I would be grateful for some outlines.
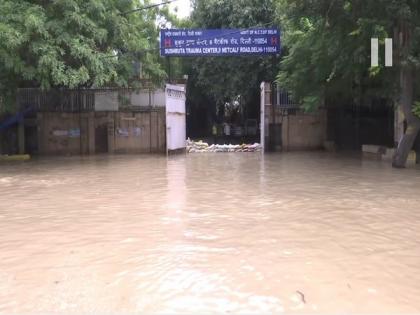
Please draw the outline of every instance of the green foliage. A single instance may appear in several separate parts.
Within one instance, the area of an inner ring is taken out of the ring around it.
[[[31,0],[1,0],[0,5],[0,90],[5,97],[20,86],[33,86],[47,89],[51,87],[70,87],[68,88],[114,85],[128,86],[134,81],[133,63],[140,61],[143,65],[144,72],[157,82],[165,76],[158,62],[158,54],[150,49],[157,48],[158,31],[155,22],[156,18],[159,13],[158,9],[140,11],[129,14],[123,14],[141,5],[135,0],[57,0],[53,1]]]
[[[380,38],[382,44],[385,37],[394,37],[394,27],[398,19],[408,20],[414,34],[415,41],[407,57],[402,56],[400,65],[407,64],[414,66],[419,63],[420,14],[420,2],[412,0],[382,0],[376,1],[354,0],[277,0],[277,17],[283,29],[284,41],[288,53],[283,58],[277,80],[281,86],[291,91],[296,100],[300,102],[306,110],[313,109],[323,104],[324,100],[339,93],[343,97],[354,97],[356,92],[363,88],[365,94],[371,93],[390,98],[394,96],[399,85],[398,64],[393,68],[384,68],[384,61],[380,60],[380,67],[370,69],[370,38],[375,37]]]
[[[417,100],[414,104],[413,109],[414,116],[415,115],[420,118],[420,102],[418,101]]]
[[[259,87],[262,80],[273,80],[275,75],[278,61],[275,57],[248,56],[236,57],[215,57],[193,58],[186,61],[185,70],[190,76],[190,82],[195,81],[188,88],[201,90],[191,93],[196,96],[200,95],[206,99],[205,101],[211,105],[220,105],[235,99],[240,95],[243,104],[252,104],[256,107],[255,95],[259,93]],[[191,19],[192,27],[203,28],[245,28],[261,26],[270,26],[274,20],[274,10],[275,6],[273,0],[195,0],[193,4],[193,10]],[[195,100],[197,104],[204,100]]]

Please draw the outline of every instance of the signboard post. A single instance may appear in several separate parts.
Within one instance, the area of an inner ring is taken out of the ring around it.
[[[223,56],[246,55],[268,55],[279,54],[281,49],[280,36],[280,31],[276,28],[255,28],[253,29],[162,29],[160,32],[160,50],[161,56],[169,57],[174,56],[180,57],[195,56]]]

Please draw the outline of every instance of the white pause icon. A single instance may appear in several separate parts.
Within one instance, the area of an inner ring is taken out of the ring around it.
[[[377,38],[371,38],[371,67],[378,67],[379,65],[379,39]],[[386,38],[385,41],[385,66],[388,67],[392,67],[393,65],[393,42],[392,38]]]

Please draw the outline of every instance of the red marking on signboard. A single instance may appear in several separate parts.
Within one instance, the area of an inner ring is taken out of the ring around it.
[[[166,38],[164,42],[164,46],[167,47],[171,47],[172,46],[171,39],[167,38]]]
[[[271,40],[271,45],[276,46],[277,46],[278,42],[277,44],[277,37],[272,37]]]

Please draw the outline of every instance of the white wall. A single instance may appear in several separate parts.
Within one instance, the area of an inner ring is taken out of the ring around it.
[[[105,90],[103,91],[96,91],[95,94],[95,111],[118,111],[118,91],[114,90]]]
[[[167,151],[182,149],[186,147],[186,117],[185,102],[186,98],[185,91],[185,86],[181,85],[175,85],[167,84],[165,89],[166,101],[166,114],[167,136]]]
[[[132,106],[143,106],[164,107],[165,105],[165,91],[161,89],[156,89],[158,90],[139,90],[141,91],[131,93],[130,97],[130,101]]]
[[[122,94],[129,98],[130,104],[132,106],[151,107],[165,107],[165,90],[161,89],[153,90],[144,89],[146,90],[134,91],[128,94]],[[95,91],[95,111],[118,111],[119,107],[118,90],[114,90]]]

